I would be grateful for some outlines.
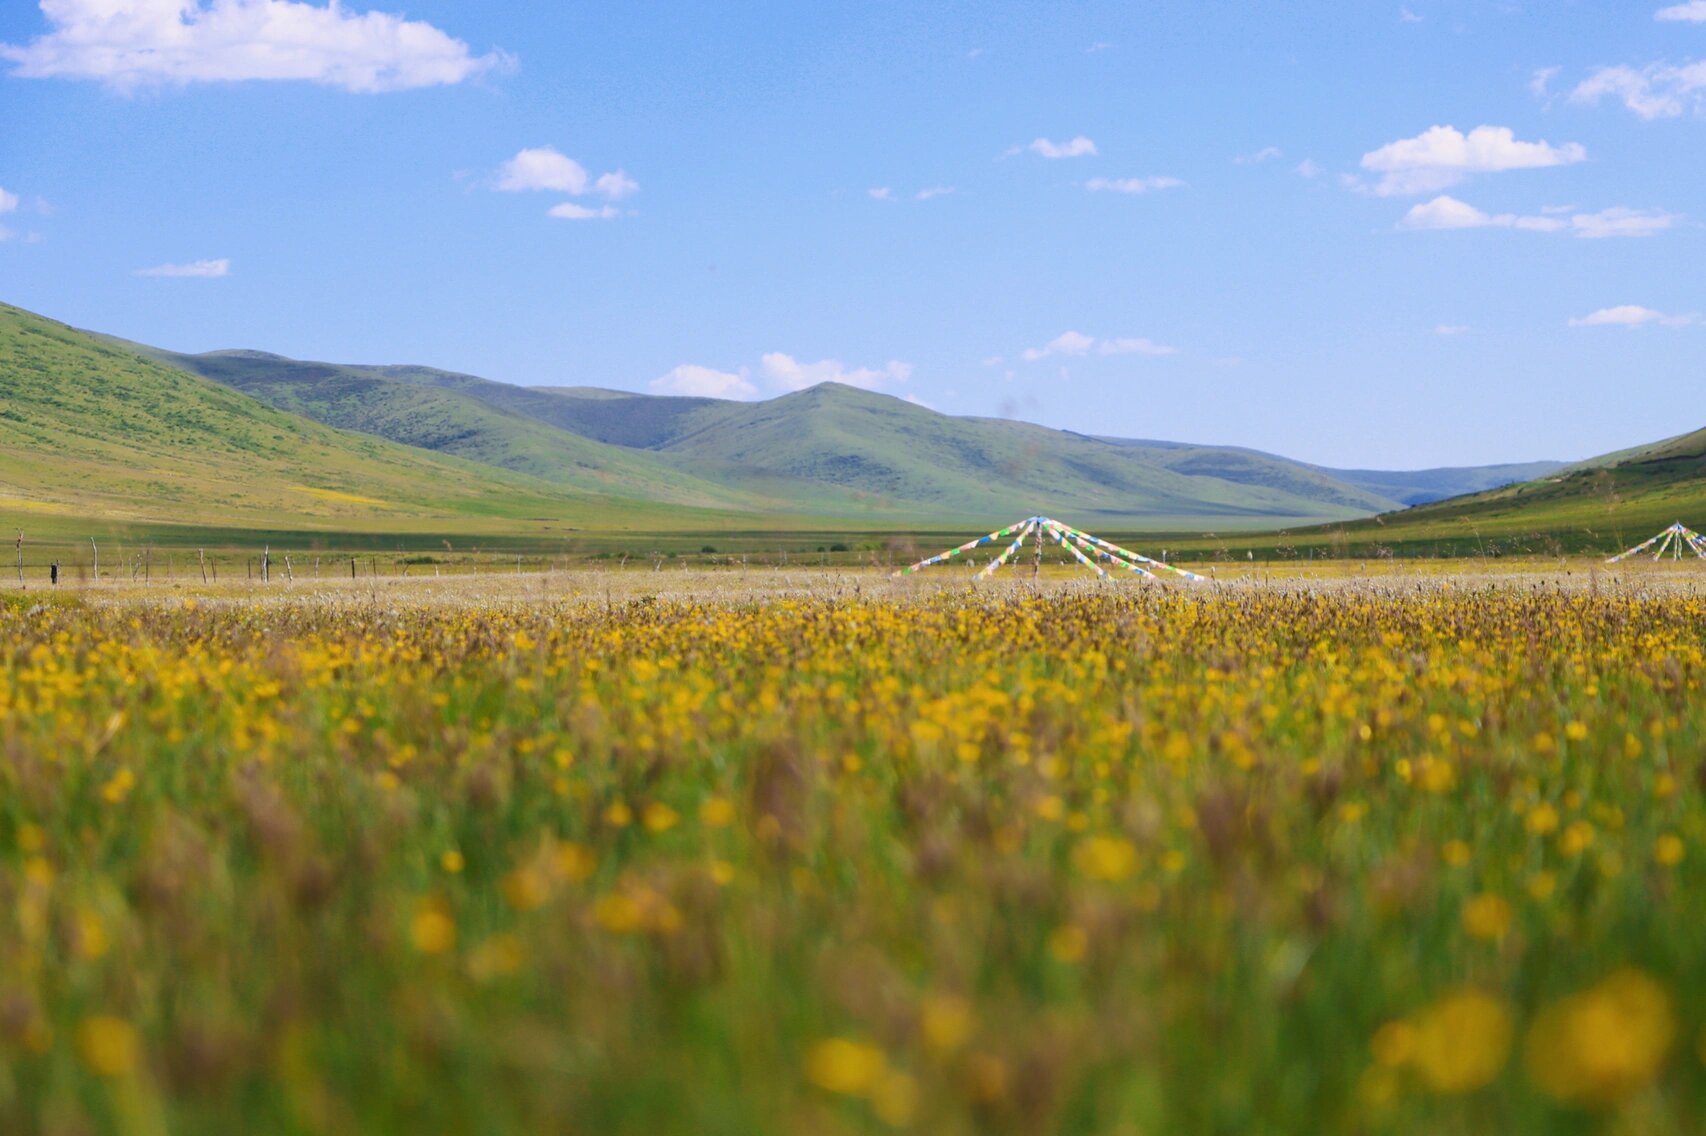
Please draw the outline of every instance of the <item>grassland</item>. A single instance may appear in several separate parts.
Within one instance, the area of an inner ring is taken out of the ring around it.
[[[1231,582],[1186,591],[1047,579],[970,590],[957,575],[897,582],[872,574],[611,572],[204,588],[180,581],[5,593],[0,629],[0,1131],[28,1133],[843,1133],[863,1132],[1686,1133],[1704,1122],[1706,816],[1697,783],[1706,735],[1706,606],[1693,575],[1671,571],[1366,576],[1340,564],[1329,579]]]
[[[833,517],[870,528],[903,528],[924,523],[1045,511],[1070,513],[1086,524],[1253,529],[1360,516],[1552,471],[1556,463],[1411,472],[1330,470],[1242,448],[1093,437],[1011,420],[949,416],[886,394],[827,384],[760,402],[658,396],[591,388],[525,388],[422,366],[369,366],[298,361],[262,352],[228,350],[189,356],[127,343],[132,349],[318,421],[573,484],[595,473],[644,495],[662,490],[673,502],[692,496],[721,507]]]
[[[1343,556],[1428,555],[1475,557],[1621,551],[1679,520],[1695,528],[1706,523],[1706,429],[1646,446],[1607,455],[1532,481],[1426,505],[1375,518],[1252,537],[1234,534],[1212,543],[1199,537],[1179,541],[1180,548],[1202,552],[1228,540],[1258,551],[1258,555],[1318,553]]]
[[[751,511],[718,511],[687,482],[667,493],[617,464],[569,484],[325,426],[52,321],[0,304],[0,524],[67,541],[126,532],[138,541],[178,533],[191,545],[241,539],[262,543],[266,533],[359,534],[364,545],[378,538],[476,541],[502,535],[532,543],[551,542],[591,526],[609,532],[756,524]],[[776,512],[757,523],[811,528],[811,521]]]

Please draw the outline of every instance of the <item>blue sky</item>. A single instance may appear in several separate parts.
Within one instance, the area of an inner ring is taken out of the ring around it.
[[[1248,445],[1326,464],[1399,467],[1584,456],[1703,426],[1706,1],[1668,2],[1078,2],[495,4],[351,0],[336,10],[294,0],[47,0],[0,7],[0,299],[79,325],[185,351],[244,346],[340,362],[420,362],[513,382],[769,396],[827,377],[854,381],[957,414],[1010,415],[1088,432]]]

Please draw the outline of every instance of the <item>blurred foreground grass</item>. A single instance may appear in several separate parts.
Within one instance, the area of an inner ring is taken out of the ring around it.
[[[5,1133],[658,1133],[1697,1132],[1706,1121],[1706,808],[1702,808],[1706,602],[1689,590],[1428,580],[1168,591],[1081,586],[1025,590],[583,597],[359,590],[285,598],[8,597],[0,622],[0,1128]]]

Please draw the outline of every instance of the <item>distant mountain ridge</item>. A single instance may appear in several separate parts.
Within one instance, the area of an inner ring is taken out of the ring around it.
[[[186,355],[138,347],[160,359],[318,420],[549,477],[548,465],[588,441],[646,458],[708,502],[870,518],[992,517],[1044,507],[1092,522],[1142,527],[1267,527],[1365,516],[1560,468],[1561,463],[1421,471],[1338,471],[1243,448],[1097,437],[1004,419],[951,417],[890,396],[829,383],[759,402],[654,395],[587,387],[522,387],[423,366],[323,364],[246,350]]]
[[[1406,511],[1333,526],[1332,539],[1344,547],[1442,546],[1487,554],[1595,551],[1606,554],[1619,551],[1679,520],[1695,528],[1706,527],[1706,428],[1651,443],[1605,454],[1513,484],[1417,506]],[[1291,540],[1307,544],[1320,537],[1321,529],[1290,533]]]
[[[519,387],[429,367],[322,364],[249,349],[184,355],[85,332],[0,304],[0,516],[73,532],[92,522],[265,530],[529,535],[611,530],[643,532],[968,529],[1039,511],[1118,531],[1231,532],[1348,522],[1399,507],[1403,500],[1501,475],[1487,470],[1398,473],[1329,470],[1248,449],[1094,437],[1013,420],[947,416],[898,398],[829,383],[757,403],[674,397],[581,387]]]

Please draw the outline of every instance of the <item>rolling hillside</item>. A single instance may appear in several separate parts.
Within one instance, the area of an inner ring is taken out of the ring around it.
[[[360,368],[301,362],[261,352],[235,350],[188,357],[138,346],[146,354],[242,392],[279,409],[335,426],[533,476],[585,492],[695,507],[752,510],[780,503],[759,501],[691,477],[650,456],[569,433],[503,406],[501,397],[475,398],[455,384],[428,382],[419,377],[420,368]],[[470,378],[468,382],[495,388],[503,385]],[[524,388],[506,388],[526,397]]]
[[[1378,555],[1384,551],[1451,555],[1552,554],[1570,552],[1616,553],[1678,520],[1695,528],[1706,527],[1706,429],[1594,458],[1529,481],[1330,527],[1315,526],[1248,540],[1251,549],[1327,549],[1354,556]]]
[[[38,532],[77,528],[93,521],[190,526],[381,532],[540,532],[592,525],[615,527],[680,524],[687,511],[632,497],[574,492],[530,476],[361,434],[336,430],[20,309],[0,305],[0,513]]]
[[[1260,528],[1367,516],[1428,495],[1424,474],[1377,473],[1352,477],[1251,450],[1091,437],[1007,420],[950,417],[885,395],[830,384],[757,403],[647,395],[590,388],[525,388],[425,367],[308,363],[248,350],[182,355],[140,347],[162,360],[324,422],[576,485],[596,477],[681,503],[810,514],[878,527],[912,524],[957,524],[1041,509],[1097,523],[1143,528]],[[1499,475],[1482,471],[1434,471],[1437,476],[1461,475],[1480,487]]]
[[[426,367],[325,364],[246,350],[183,355],[74,330],[15,308],[0,307],[0,514],[45,518],[320,531],[538,534],[571,531],[959,530],[1038,510],[1118,530],[1250,532],[1354,521],[1421,499],[1552,466],[1398,472],[1330,470],[1243,448],[1095,437],[1010,420],[952,417],[885,395],[829,383],[762,402],[666,397],[590,388],[524,388]]]

